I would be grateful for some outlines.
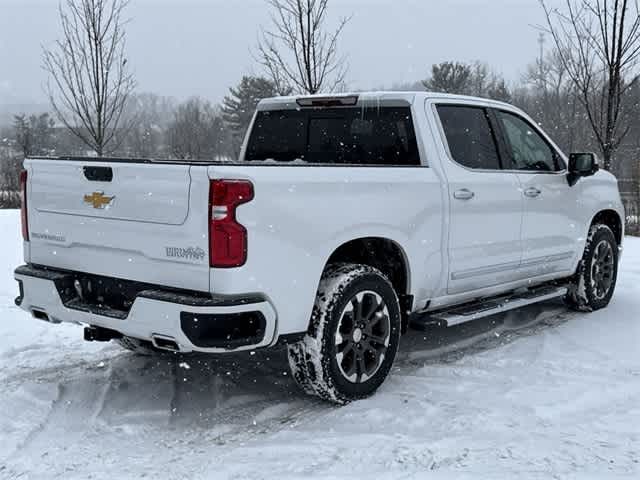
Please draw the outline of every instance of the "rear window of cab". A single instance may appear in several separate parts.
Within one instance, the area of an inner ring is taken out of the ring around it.
[[[245,161],[301,162],[319,164],[414,166],[421,165],[412,115],[410,107],[337,107],[335,108],[272,110],[258,112],[249,138],[245,155]]]

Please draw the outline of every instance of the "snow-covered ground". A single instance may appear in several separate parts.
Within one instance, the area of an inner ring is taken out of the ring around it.
[[[0,479],[101,479],[156,478],[183,479],[338,478],[397,479],[421,478],[502,479],[524,478],[603,479],[616,476],[640,477],[640,239],[628,238],[617,292],[608,310],[591,314],[572,314],[555,302],[427,335],[412,333],[403,339],[400,356],[390,377],[375,397],[339,409],[300,394],[289,376],[283,351],[273,351],[219,358],[139,358],[112,345],[83,343],[81,327],[48,325],[32,319],[12,305],[17,289],[11,273],[22,259],[17,212],[0,212]]]

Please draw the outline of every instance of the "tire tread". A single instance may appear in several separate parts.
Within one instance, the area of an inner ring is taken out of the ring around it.
[[[331,377],[330,358],[325,352],[327,345],[325,330],[330,321],[336,304],[342,300],[342,292],[352,284],[356,279],[370,275],[377,277],[393,291],[393,287],[387,277],[375,268],[365,265],[340,263],[328,266],[320,282],[307,335],[302,341],[288,347],[289,364],[294,378],[301,388],[307,393],[337,404],[343,404],[365,397],[369,394],[358,395],[346,394],[340,390]],[[398,324],[394,330],[398,336],[400,327],[399,320],[400,305],[394,293],[398,318]],[[386,376],[390,367],[390,363],[385,372],[380,371],[381,375]]]
[[[615,282],[617,275],[617,262],[618,258],[616,253],[617,245],[614,234],[610,227],[604,224],[596,223],[590,227],[588,234],[584,252],[577,269],[576,273],[572,279],[569,288],[565,301],[568,307],[574,310],[584,312],[589,312],[603,308],[607,306],[615,288]],[[592,294],[587,290],[588,280],[590,274],[587,265],[590,260],[594,246],[602,239],[608,239],[611,243],[614,249],[615,261],[615,275],[610,294],[604,300],[597,302],[592,298]]]

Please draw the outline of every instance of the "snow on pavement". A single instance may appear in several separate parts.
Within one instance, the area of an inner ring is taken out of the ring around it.
[[[402,339],[401,353],[389,379],[375,397],[338,408],[300,394],[289,376],[283,351],[270,351],[213,358],[168,356],[152,359],[137,357],[110,344],[83,343],[81,326],[49,325],[32,319],[12,305],[17,289],[11,271],[22,261],[17,212],[0,210],[0,479],[96,479],[165,478],[176,479],[345,478],[406,479],[417,478],[506,479],[519,478],[604,479],[614,477],[640,478],[640,245],[640,239],[627,239],[617,293],[609,309],[591,314],[573,314],[554,302],[426,335],[411,333]]]

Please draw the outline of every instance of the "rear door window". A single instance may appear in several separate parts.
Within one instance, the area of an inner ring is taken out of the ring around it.
[[[245,157],[246,161],[267,161],[290,162],[298,160],[310,163],[333,164],[417,166],[421,165],[410,107],[396,107],[348,108],[331,108],[270,111],[258,112],[249,140]]]
[[[438,105],[437,109],[451,154],[454,160],[461,165],[473,169],[496,170],[501,168],[501,164],[494,132],[491,126],[486,109],[479,107],[472,107],[453,105]]]

